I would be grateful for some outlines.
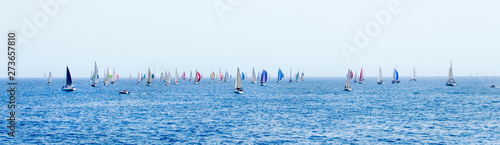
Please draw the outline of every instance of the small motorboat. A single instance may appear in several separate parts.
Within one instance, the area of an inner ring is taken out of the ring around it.
[[[495,85],[491,85],[490,88],[495,88]]]
[[[123,91],[118,92],[121,94],[129,94],[130,92],[126,90],[128,89],[126,89]]]

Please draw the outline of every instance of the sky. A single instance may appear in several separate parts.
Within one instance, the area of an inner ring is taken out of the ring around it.
[[[69,66],[73,77],[89,77],[96,61],[101,75],[107,67],[114,68],[122,77],[137,76],[137,71],[146,72],[148,66],[154,72],[159,73],[166,70],[174,72],[176,68],[180,71],[198,70],[208,77],[211,72],[220,70],[235,73],[237,67],[249,75],[254,67],[258,71],[266,70],[274,77],[279,67],[288,75],[291,67],[294,73],[305,71],[306,77],[343,77],[349,67],[358,71],[363,67],[367,77],[378,76],[378,67],[382,68],[384,76],[391,76],[393,68],[397,68],[402,76],[408,76],[414,66],[418,76],[446,76],[451,60],[455,76],[479,75],[484,76],[498,76],[500,72],[500,52],[500,16],[499,1],[439,0],[352,0],[348,1],[332,0],[305,1],[301,0],[150,0],[141,1],[121,0],[102,1],[92,0],[83,1],[52,0],[1,1],[0,25],[1,39],[6,40],[8,30],[17,30],[18,41],[17,64],[18,77],[42,77],[51,70],[54,77],[64,77],[65,66]],[[1,63],[1,70],[7,72],[7,63]]]

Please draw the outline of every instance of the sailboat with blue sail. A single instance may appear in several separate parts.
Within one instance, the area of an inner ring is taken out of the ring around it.
[[[69,68],[68,67],[67,65],[66,69],[67,67],[66,72],[66,86],[65,84],[62,88],[63,91],[75,91],[76,89],[73,84],[72,81],[72,79]]]
[[[264,84],[268,81],[267,80],[268,75],[266,70],[263,70],[262,74],[261,72],[260,80],[261,86],[265,86],[267,84]]]
[[[393,84],[398,83],[400,83],[399,76],[399,74],[397,70],[395,69],[394,68],[393,74],[393,78],[392,82]]]
[[[280,68],[279,67],[278,73],[277,82],[281,82],[284,77],[284,74]]]
[[[241,72],[241,78],[242,76],[241,80],[244,80],[246,75],[244,72]],[[238,67],[238,69],[239,69],[239,68]]]

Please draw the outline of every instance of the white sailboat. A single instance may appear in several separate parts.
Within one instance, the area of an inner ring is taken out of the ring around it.
[[[193,80],[192,79],[192,71],[190,71],[190,74],[189,81]]]
[[[111,71],[109,67],[108,68],[106,73],[105,71],[105,75],[104,84],[105,86],[108,85],[112,77],[111,73],[110,75],[110,71]]]
[[[176,86],[179,82],[179,76],[177,71],[177,67],[176,69],[175,77],[174,81],[174,84],[176,84]]]
[[[113,70],[113,74],[111,80],[111,84],[116,84],[116,80],[118,79],[118,74],[116,74],[115,69],[114,67]]]
[[[96,62],[95,61],[95,66],[92,78],[92,82],[93,82],[91,86],[94,87],[96,87],[98,84],[98,70]]]
[[[50,85],[52,80],[52,78],[51,71],[49,71],[48,85]]]
[[[416,81],[416,73],[415,68],[414,66],[412,76],[410,80],[411,81]]]
[[[252,75],[251,82],[253,83],[257,83],[256,80],[256,74],[254,68],[252,68]]]
[[[224,75],[222,71],[219,69],[220,74],[219,77],[220,75],[218,82],[219,83],[221,83],[223,79],[223,75]]]
[[[353,76],[352,77],[352,72],[349,68],[348,71],[346,75],[346,83],[344,89],[344,91],[350,91],[352,90],[351,83],[351,79]]]
[[[140,84],[142,79],[141,80],[142,76],[141,73],[139,72],[141,71],[138,71],[137,84]]]
[[[454,79],[453,71],[452,66],[452,62],[450,62],[450,67],[448,73],[447,79],[446,86],[456,86],[456,83]]]
[[[381,72],[381,67],[379,67],[379,74],[377,84],[384,84],[383,79],[382,70]]]
[[[354,77],[353,81],[354,83],[358,83],[358,75],[356,70],[354,73]]]
[[[242,82],[241,84],[242,78],[240,71],[238,66],[237,71],[237,73],[235,85],[235,89],[234,92],[237,93],[241,94],[243,93]]]
[[[65,81],[66,79],[66,86],[65,84],[62,88],[63,91],[75,91],[76,89],[73,84],[72,81],[72,80],[69,68],[67,67],[66,66],[67,70],[66,68],[67,72],[66,70],[66,76]]]
[[[292,79],[293,74],[292,76],[292,68],[290,68],[290,77],[289,82],[290,82],[294,81]]]
[[[147,81],[146,86],[151,86],[152,80],[152,74],[150,70],[150,68],[148,68],[148,70]]]
[[[171,79],[171,75],[170,72],[166,72],[166,74],[167,74],[165,78],[166,78],[165,81],[167,82],[166,86],[170,86]]]
[[[227,69],[224,77],[224,82],[228,82],[229,78],[229,73],[228,75]]]

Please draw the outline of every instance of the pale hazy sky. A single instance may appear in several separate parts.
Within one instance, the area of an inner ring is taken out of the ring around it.
[[[0,5],[2,21],[0,25],[1,38],[5,43],[7,30],[17,30],[19,37],[26,39],[18,50],[18,73],[20,77],[43,77],[44,72],[52,71],[55,77],[63,77],[67,64],[70,68],[74,77],[88,77],[96,60],[101,74],[108,67],[114,67],[122,77],[137,76],[137,70],[145,71],[149,67],[158,73],[165,70],[199,70],[207,76],[212,70],[216,71],[220,68],[234,74],[237,66],[244,72],[251,73],[252,66],[258,70],[267,69],[274,78],[279,67],[288,75],[291,66],[294,72],[305,70],[308,77],[345,76],[348,67],[358,70],[363,66],[368,76],[376,76],[381,65],[385,76],[390,76],[393,68],[397,66],[402,76],[409,75],[411,68],[416,67],[418,76],[446,76],[450,60],[453,61],[455,76],[467,76],[471,73],[488,76],[500,74],[500,34],[500,1],[488,0],[473,1],[467,0],[410,0],[406,1],[388,0],[316,0],[312,1],[300,0],[177,0],[135,1],[127,0],[105,1],[89,0],[85,1],[25,0],[3,0]],[[341,49],[342,43],[355,46],[354,38],[359,37],[357,28],[364,34],[366,25],[371,26],[369,30],[377,33],[368,36],[369,42],[347,60]],[[389,12],[391,19],[383,17],[386,23],[377,22],[372,12],[378,13]],[[47,9],[43,3],[54,3],[58,6],[51,5]],[[1,63],[2,70],[6,73],[6,63]],[[33,27],[37,32],[26,31]],[[376,26],[380,26],[377,32]]]

